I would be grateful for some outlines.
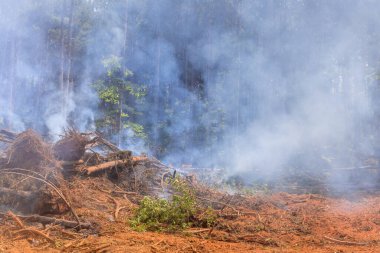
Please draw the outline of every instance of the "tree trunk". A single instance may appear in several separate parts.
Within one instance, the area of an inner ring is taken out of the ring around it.
[[[126,7],[125,15],[124,28],[124,41],[122,55],[122,60],[123,72],[125,73],[127,69],[125,59],[126,61],[127,55],[126,57],[127,52],[127,48],[128,42],[127,44],[128,38],[128,12],[127,5]],[[122,146],[121,145],[123,132],[124,125],[123,127],[123,104],[124,100],[123,93],[122,95],[123,91],[122,88],[119,92],[120,99],[119,102],[119,109],[118,138],[118,147]],[[128,4],[128,1],[126,1],[126,5]]]
[[[157,36],[158,40],[157,39],[156,58],[156,78],[155,83],[154,104],[155,111],[154,120],[154,142],[156,147],[157,147],[159,140],[158,134],[159,132],[158,126],[161,125],[157,122],[159,121],[160,108],[159,104],[160,98],[160,85],[161,79],[160,81],[161,67],[161,58],[160,31],[160,27],[158,26]]]
[[[72,86],[71,78],[72,52],[72,44],[73,37],[72,39],[73,27],[73,15],[74,1],[72,0],[70,2],[70,9],[69,14],[70,12],[69,21],[69,26],[68,43],[68,47],[67,52],[68,50],[67,60],[67,64],[66,81],[64,97],[65,101],[64,113],[66,120],[68,116],[68,103],[70,94],[73,87]]]
[[[16,76],[18,57],[18,41],[16,37],[13,37],[11,42],[10,40],[11,46],[11,52],[10,58],[11,56],[10,64],[9,85],[10,88],[9,93],[9,107],[8,116],[9,114],[8,123],[8,127],[11,131],[12,130],[14,126],[13,125],[14,105],[14,101],[15,97],[14,97],[16,82]]]

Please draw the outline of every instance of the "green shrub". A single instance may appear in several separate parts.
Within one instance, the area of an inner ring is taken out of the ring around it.
[[[214,214],[212,209],[208,208],[202,212],[200,219],[197,219],[196,215],[202,211],[197,205],[195,196],[193,192],[186,182],[182,181],[178,176],[174,179],[171,179],[169,183],[174,193],[170,200],[148,197],[144,197],[140,204],[140,205],[130,223],[131,227],[137,231],[176,231],[185,229],[191,227],[194,223],[206,226],[211,226],[215,221],[216,217]]]

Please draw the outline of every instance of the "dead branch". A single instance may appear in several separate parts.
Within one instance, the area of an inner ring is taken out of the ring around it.
[[[135,192],[131,192],[120,190],[110,190],[110,191],[102,189],[99,187],[97,187],[98,190],[105,193],[110,194],[121,194],[125,195],[123,194],[132,195],[136,195],[139,193]]]
[[[362,242],[355,242],[340,240],[328,237],[329,236],[325,236],[322,238],[324,238],[332,242],[333,242],[346,245],[351,245],[364,246],[368,245],[368,243]]]
[[[223,205],[222,211],[225,207],[228,207],[232,209],[239,215],[240,215],[240,213],[236,208],[231,205],[227,204],[229,203],[225,203],[217,201],[216,201],[209,199],[197,196],[196,197],[196,198],[202,200],[217,204]]]
[[[115,206],[114,216],[115,220],[117,220],[119,211],[120,211],[120,203],[114,198],[109,196],[110,199],[114,202]]]
[[[81,223],[78,216],[71,205],[66,198],[62,192],[52,183],[41,177],[34,176],[26,174],[25,171],[31,173],[41,176],[38,173],[24,169],[16,168],[14,169],[2,169],[2,171],[0,171],[0,174],[11,174],[25,176],[29,176],[29,177],[44,183],[45,184],[53,189],[58,195],[65,203],[75,218],[79,226]],[[19,171],[23,171],[21,172],[15,172],[14,170]]]
[[[84,169],[85,170],[87,175],[100,171],[114,168],[120,165],[123,165],[127,163],[129,161],[123,160],[116,160],[114,161],[106,162],[98,165],[92,166],[90,166]],[[134,165],[135,164],[139,162],[148,160],[148,158],[147,157],[143,157],[135,156],[137,157],[132,157],[132,161]]]
[[[112,152],[119,152],[120,150],[117,146],[108,141],[101,136],[100,133],[96,132],[95,134],[97,135],[96,142],[100,144],[102,144],[109,148]]]
[[[52,243],[56,242],[55,241],[49,237],[49,236],[42,232],[38,230],[31,228],[25,228],[14,232],[14,234],[24,233],[35,234],[40,236],[44,238],[48,241]]]
[[[117,220],[120,212],[121,210],[127,208],[126,206],[121,206],[119,202],[114,198],[109,196],[110,199],[114,202],[115,206],[114,216],[115,220]]]
[[[211,231],[211,228],[207,228],[207,229],[191,230],[186,230],[182,232],[186,233],[196,234],[200,233],[207,232]]]
[[[61,166],[77,166],[82,164],[85,162],[82,160],[78,160],[80,161],[60,161],[59,164]]]
[[[126,163],[126,161],[124,160],[116,160],[114,161],[108,162],[93,166],[92,166],[85,168],[87,175],[89,175],[96,172],[108,169],[111,169],[118,166]]]
[[[15,215],[12,211],[8,211],[6,215],[7,215],[13,219],[21,229],[17,231],[14,232],[14,234],[25,233],[35,234],[40,236],[44,238],[50,242],[54,242],[54,240],[44,233],[38,230],[31,228],[27,228],[18,216]]]
[[[106,250],[107,248],[111,246],[111,244],[104,244],[106,245],[102,245],[98,247],[85,251],[85,253],[101,252],[108,252],[108,250]]]
[[[18,225],[20,228],[24,228],[25,226],[23,222],[19,219],[20,218],[16,216],[13,212],[9,210],[7,213],[7,215],[13,219]]]
[[[24,216],[26,215],[16,215],[12,213],[10,215],[10,211],[7,213],[0,213],[1,216],[5,216],[7,215],[11,217],[18,223],[20,228],[25,227],[20,225],[24,225],[23,224],[21,220],[33,222],[38,222],[44,225],[49,224],[55,224],[60,225],[66,228],[74,228],[78,227],[78,223],[75,221],[71,221],[62,219],[58,219],[51,217],[36,215]],[[93,226],[89,223],[82,223],[81,221],[80,226],[81,228],[88,229],[92,227]]]

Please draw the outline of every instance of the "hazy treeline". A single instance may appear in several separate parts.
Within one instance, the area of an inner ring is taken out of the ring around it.
[[[74,125],[82,130],[91,130],[96,128],[123,147],[151,153],[172,162],[188,162],[206,165],[225,164],[238,171],[257,169],[272,173],[288,164],[301,164],[305,166],[316,159],[310,154],[316,153],[337,166],[356,163],[358,154],[377,154],[379,104],[377,100],[380,26],[377,15],[380,5],[377,1],[306,1],[194,0],[69,0],[7,1],[0,2],[0,83],[0,125],[18,130],[31,127],[53,136],[61,132],[63,127]]]

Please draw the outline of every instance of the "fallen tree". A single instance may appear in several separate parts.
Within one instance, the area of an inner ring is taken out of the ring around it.
[[[87,175],[94,174],[92,173],[98,172],[104,170],[111,169],[117,167],[121,165],[128,165],[128,163],[132,162],[134,165],[139,162],[146,161],[149,159],[146,157],[142,157],[136,156],[134,157],[133,157],[129,160],[119,160],[111,161],[100,164],[93,166],[86,167],[84,170],[85,170]]]

